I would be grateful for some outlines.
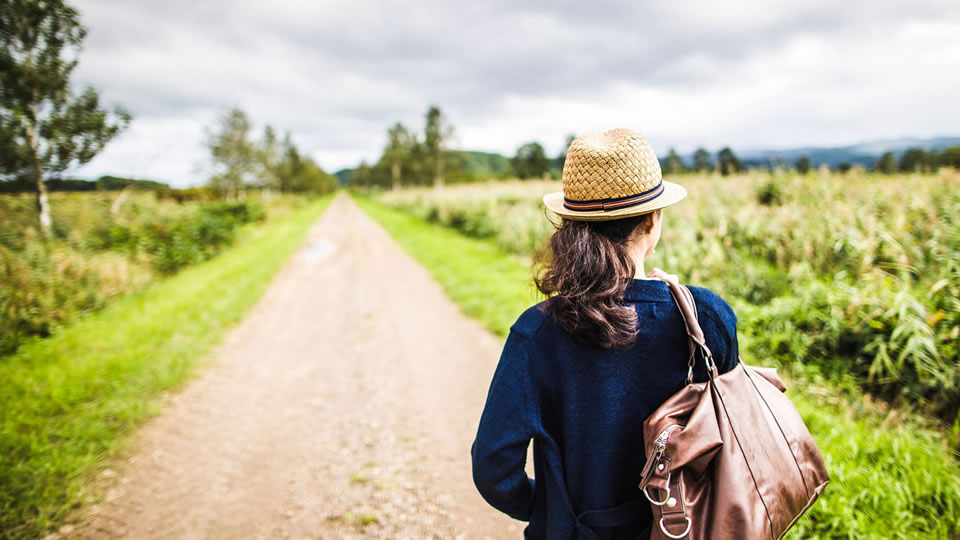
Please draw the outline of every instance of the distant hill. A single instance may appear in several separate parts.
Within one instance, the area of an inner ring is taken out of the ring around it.
[[[831,167],[835,167],[843,163],[858,164],[870,167],[885,151],[892,151],[899,156],[905,149],[918,147],[928,150],[942,150],[948,147],[960,145],[960,137],[938,137],[929,139],[907,138],[879,140],[841,147],[808,147],[781,149],[734,150],[746,165],[763,166],[779,162],[792,163],[805,154],[809,156],[814,166],[825,164]]]
[[[353,169],[349,168],[345,168],[337,171],[333,175],[338,179],[338,181],[341,186],[348,184],[350,179],[351,174]]]

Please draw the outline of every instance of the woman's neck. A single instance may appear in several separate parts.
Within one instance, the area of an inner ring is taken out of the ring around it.
[[[645,254],[647,247],[645,243],[640,244],[642,245],[633,245],[628,248],[628,253],[634,264],[635,270],[634,279],[645,279],[647,276],[645,270]]]

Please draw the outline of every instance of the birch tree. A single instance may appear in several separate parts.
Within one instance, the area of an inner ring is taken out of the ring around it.
[[[433,183],[435,187],[443,187],[444,181],[445,151],[453,136],[454,130],[452,126],[437,106],[429,106],[426,116],[424,143],[428,156],[433,167]]]
[[[130,122],[130,115],[118,106],[111,113],[102,108],[98,92],[89,86],[76,95],[72,92],[70,81],[86,31],[79,21],[79,13],[61,0],[0,0],[0,175],[6,179],[29,183],[34,187],[40,227],[47,237],[53,228],[45,177],[59,174],[71,167],[89,162]]]

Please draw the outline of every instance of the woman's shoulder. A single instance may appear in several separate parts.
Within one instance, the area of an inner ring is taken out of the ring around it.
[[[547,310],[547,304],[548,300],[544,300],[529,307],[523,312],[519,316],[511,326],[510,331],[526,336],[528,338],[534,338],[540,330],[544,323],[549,317]]]
[[[691,291],[697,306],[699,312],[706,308],[726,323],[736,324],[737,320],[736,314],[730,304],[718,294],[709,288],[697,286],[688,285],[688,289]]]

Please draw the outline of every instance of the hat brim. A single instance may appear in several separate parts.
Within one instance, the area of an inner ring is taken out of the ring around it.
[[[543,197],[543,201],[546,207],[556,214],[568,219],[587,221],[596,221],[611,220],[645,214],[673,204],[685,198],[687,194],[686,189],[681,185],[663,180],[664,190],[659,196],[654,199],[638,205],[606,211],[602,210],[579,211],[567,209],[563,204],[564,199],[562,191],[550,193]]]

